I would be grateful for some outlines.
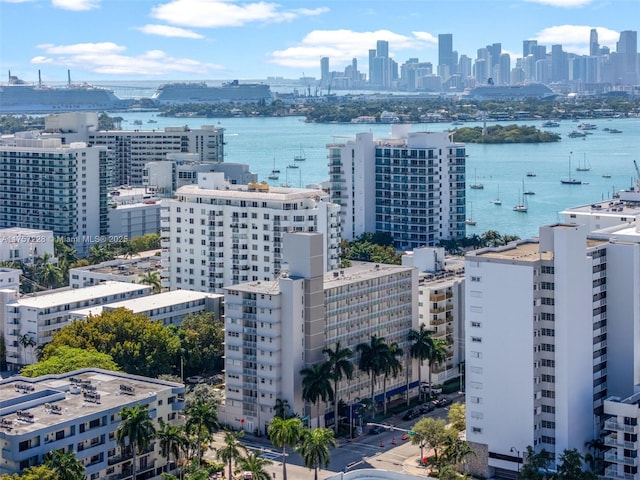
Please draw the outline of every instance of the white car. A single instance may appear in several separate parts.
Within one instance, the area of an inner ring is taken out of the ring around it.
[[[191,376],[186,379],[188,383],[193,384],[200,384],[205,383],[205,381],[204,377],[197,375],[195,376]]]

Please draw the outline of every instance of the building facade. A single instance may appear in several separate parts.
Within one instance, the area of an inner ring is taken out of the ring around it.
[[[50,230],[38,230],[15,227],[13,228],[0,229],[0,261],[5,262],[16,262],[31,263],[37,258],[47,256],[52,260],[54,256],[54,233]]]
[[[117,372],[89,368],[58,375],[51,375],[34,378],[13,377],[0,381],[0,392],[5,400],[0,421],[0,441],[3,447],[0,456],[0,474],[20,473],[25,468],[44,464],[47,454],[55,450],[71,451],[84,466],[86,480],[110,480],[130,478],[132,471],[132,450],[130,445],[121,448],[116,439],[116,431],[121,423],[121,409],[141,405],[147,408],[156,428],[161,420],[168,425],[178,425],[184,405],[185,385]],[[162,455],[159,442],[152,440],[148,449],[136,455],[136,469],[138,478],[159,479],[164,471],[176,473],[175,463],[167,464],[167,455]]]
[[[599,436],[603,418],[603,402],[608,390],[627,394],[632,387],[633,362],[628,362],[630,345],[620,337],[629,334],[629,310],[635,301],[622,300],[623,293],[628,293],[630,287],[622,287],[629,279],[628,265],[632,249],[626,247],[614,254],[615,248],[605,239],[588,238],[586,226],[559,224],[541,228],[539,240],[519,241],[503,247],[484,249],[467,254],[465,269],[465,320],[467,419],[467,438],[477,454],[472,462],[475,474],[512,478],[524,459],[520,456],[530,445],[537,453],[544,449],[552,455],[552,466],[557,465],[564,450],[574,448],[585,454],[585,444]],[[610,272],[618,270],[619,280],[613,278]],[[613,291],[619,284],[622,288],[620,294]],[[611,349],[616,337],[616,350]],[[617,306],[614,299],[621,299]]]
[[[325,360],[324,348],[335,349],[337,344],[353,351],[354,374],[352,380],[339,382],[337,396],[349,405],[371,396],[372,380],[368,373],[359,371],[356,350],[359,343],[369,344],[372,336],[385,339],[388,346],[396,342],[405,354],[400,359],[403,368],[401,374],[386,379],[387,398],[395,398],[405,393],[408,383],[413,389],[418,386],[412,362],[408,357],[408,331],[417,327],[417,270],[412,267],[360,263],[342,270],[325,273],[322,266],[324,249],[321,235],[314,233],[293,233],[284,235],[287,269],[276,281],[243,283],[225,288],[225,366],[226,400],[223,414],[228,424],[234,427],[263,432],[273,415],[276,399],[287,400],[292,410],[310,417],[310,424],[332,425],[337,417],[332,407],[305,404],[302,399],[302,369]],[[384,399],[381,376],[375,379],[374,399],[380,405]]]
[[[226,286],[249,281],[269,281],[276,278],[282,267],[282,236],[285,231],[322,232],[326,255],[323,269],[330,270],[337,268],[340,237],[339,206],[329,203],[322,190],[270,187],[265,184],[233,185],[226,181],[222,172],[198,175],[198,185],[185,186],[177,190],[177,198],[167,202],[162,214],[161,227],[164,286],[173,289],[187,289],[208,292],[220,292]]]
[[[18,297],[18,291],[2,296],[6,303],[0,305],[4,312],[4,322],[3,327],[6,346],[6,358],[9,369],[17,369],[22,366],[37,362],[35,348],[51,341],[54,334],[68,324],[71,319],[70,312],[73,310],[148,295],[152,292],[150,286],[119,282],[106,282],[99,285],[78,289],[63,289]],[[33,340],[33,345],[29,342],[24,340]]]
[[[0,228],[15,227],[40,230],[50,230],[57,237],[72,245],[81,256],[104,236],[108,234],[107,201],[108,174],[107,167],[107,149],[91,146],[79,142],[63,145],[60,139],[42,140],[16,137],[11,144],[0,144]]]
[[[466,150],[464,144],[452,143],[449,132],[409,132],[410,125],[392,125],[392,136],[387,139],[374,139],[372,133],[360,133],[352,140],[328,145],[331,201],[340,205],[343,224],[343,237],[351,241],[366,232],[379,232],[388,233],[393,237],[396,248],[406,250],[426,246],[434,246],[442,240],[464,238],[466,232],[465,217],[465,180]]]

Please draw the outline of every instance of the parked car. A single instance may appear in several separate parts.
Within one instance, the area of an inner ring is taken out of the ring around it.
[[[425,414],[431,412],[435,409],[435,406],[433,404],[429,403],[426,403],[417,408],[420,414]]]
[[[418,417],[421,414],[417,411],[412,409],[406,412],[402,418],[404,419],[402,420],[412,420]]]
[[[384,428],[380,426],[373,426],[369,429],[368,433],[371,435],[374,435],[382,433],[384,430]]]
[[[205,378],[201,376],[197,375],[195,376],[191,376],[186,379],[188,383],[193,384],[200,384],[205,383]]]
[[[445,397],[443,397],[439,399],[434,401],[436,407],[441,408],[441,407],[445,407],[451,404],[451,400]]]

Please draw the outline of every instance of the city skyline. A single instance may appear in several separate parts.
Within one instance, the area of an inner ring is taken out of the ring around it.
[[[356,58],[360,69],[366,73],[369,52],[380,39],[389,43],[389,56],[401,64],[411,57],[438,65],[438,34],[453,34],[453,50],[474,59],[478,49],[494,43],[501,43],[503,52],[510,53],[512,62],[522,55],[523,40],[535,40],[544,45],[562,44],[565,52],[588,55],[591,29],[596,28],[600,45],[615,50],[620,31],[634,29],[628,22],[637,6],[633,0],[538,0],[473,2],[469,0],[416,2],[313,1],[285,0],[278,3],[223,0],[171,0],[158,4],[149,1],[111,2],[100,0],[0,0],[2,19],[0,35],[0,63],[4,72],[1,81],[6,82],[7,71],[27,81],[36,82],[40,69],[43,82],[65,82],[70,69],[72,81],[113,80],[246,79],[320,77],[320,58],[329,57],[329,70],[342,70]]]

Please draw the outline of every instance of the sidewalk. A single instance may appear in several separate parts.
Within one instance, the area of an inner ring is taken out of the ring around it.
[[[426,478],[435,479],[436,477],[429,476],[430,469],[419,465],[420,457],[419,455],[407,458],[403,463],[402,469],[409,474]]]

